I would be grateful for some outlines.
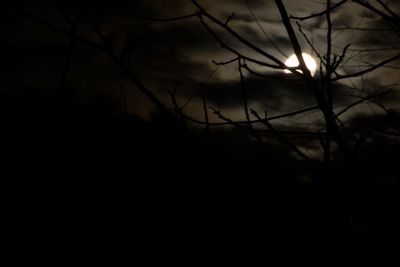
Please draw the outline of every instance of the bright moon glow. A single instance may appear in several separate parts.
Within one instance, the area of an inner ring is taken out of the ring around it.
[[[311,74],[313,77],[317,69],[317,64],[313,57],[308,54],[304,53],[302,55],[304,60],[307,67],[311,73]],[[289,67],[297,67],[299,64],[298,60],[295,54],[293,54],[285,61],[285,65]],[[285,73],[292,73],[288,70],[284,70]]]

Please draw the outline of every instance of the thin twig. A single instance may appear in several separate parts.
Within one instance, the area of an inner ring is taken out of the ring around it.
[[[258,142],[262,143],[262,139],[253,131],[253,127],[250,118],[248,103],[248,99],[247,92],[245,85],[245,80],[242,69],[242,64],[240,58],[238,61],[238,69],[240,77],[240,85],[242,93],[243,105],[243,106],[248,127],[248,128],[252,136],[255,137]]]
[[[299,20],[301,21],[310,19],[316,17],[320,17],[326,14],[327,13],[331,12],[335,9],[346,3],[349,0],[343,0],[337,3],[338,4],[333,5],[328,9],[326,9],[320,12],[312,14],[311,15],[302,17],[294,16],[291,15],[290,18],[293,19]]]
[[[284,53],[282,49],[279,48],[279,47],[272,39],[262,26],[259,21],[253,9],[250,4],[250,0],[246,0],[246,3],[251,15],[256,23],[258,27],[271,44],[280,54],[286,58],[290,57],[285,53]]]
[[[261,120],[251,120],[250,119],[250,123],[254,124],[259,123],[264,123],[265,120],[270,121],[281,119],[288,117],[290,117],[313,111],[319,109],[319,106],[314,106],[312,107],[306,108],[299,110],[274,116],[271,116],[265,119]],[[234,124],[241,125],[245,125],[249,123],[246,119],[246,121],[236,121],[230,120],[229,123],[225,122],[213,122],[215,123],[210,122],[209,125],[212,126],[224,126]],[[193,118],[185,114],[182,114],[187,120],[197,124],[204,125],[206,122]],[[222,116],[219,118],[227,119]],[[212,110],[215,112],[215,109]]]
[[[397,16],[395,17],[390,16],[386,14],[380,10],[376,8],[370,4],[366,1],[362,0],[351,0],[354,2],[368,9],[374,13],[391,22],[398,26],[400,22],[400,20]]]
[[[389,90],[376,94],[365,97],[364,97],[358,101],[355,102],[349,105],[345,108],[339,112],[336,113],[335,118],[337,118],[341,116],[341,115],[345,113],[352,108],[360,104],[361,104],[366,101],[370,101],[372,99],[384,96],[385,95],[389,94],[393,91],[392,90]]]
[[[400,54],[398,55],[397,55],[387,59],[375,64],[375,65],[362,71],[357,72],[345,75],[343,75],[337,74],[336,77],[332,78],[332,81],[336,81],[349,78],[353,78],[358,77],[371,72],[375,70],[392,62],[396,61],[400,59]]]
[[[304,159],[308,161],[316,163],[315,160],[312,159],[305,154],[297,148],[297,146],[291,143],[271,125],[267,119],[268,118],[263,119],[259,116],[257,112],[253,110],[251,110],[251,113],[258,119],[264,122],[264,123],[267,127],[269,129],[275,134],[280,141],[281,142],[287,146],[299,156],[299,157]]]
[[[285,68],[285,64],[281,61],[269,53],[258,47],[243,37],[235,31],[230,27],[216,18],[210,14],[195,0],[191,0],[191,1],[200,11],[202,15],[203,15],[213,22],[217,25],[225,30],[238,40],[240,42],[249,48],[270,60],[282,68]]]
[[[142,14],[138,14],[139,17],[143,19],[158,22],[173,22],[188,19],[196,17],[199,15],[199,12],[189,14],[180,16],[169,18],[163,18],[165,19],[159,18],[149,17]]]

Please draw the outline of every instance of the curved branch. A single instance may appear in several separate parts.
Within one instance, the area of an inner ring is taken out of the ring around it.
[[[319,17],[331,12],[335,9],[346,3],[349,0],[343,0],[337,3],[338,4],[333,5],[329,8],[317,13],[312,14],[308,16],[303,17],[293,16],[291,14],[290,18],[293,19],[299,20],[301,21],[310,19],[315,17]]]
[[[336,81],[348,78],[351,78],[358,77],[373,71],[392,62],[396,61],[400,59],[400,54],[395,56],[394,56],[383,61],[382,62],[378,63],[371,67],[362,71],[344,75],[337,74],[336,77],[332,78],[332,81]]]
[[[239,58],[241,58],[253,63],[274,69],[283,69],[288,68],[285,66],[269,64],[252,58],[251,58],[244,55],[235,49],[225,43],[209,26],[204,20],[202,16],[202,15],[197,16],[199,17],[201,23],[211,35],[221,46],[221,47],[225,48],[234,54]]]
[[[144,15],[140,14],[138,16],[143,19],[152,21],[161,22],[171,22],[188,19],[196,17],[199,15],[199,12],[194,12],[196,13],[191,13],[191,14],[174,17],[170,18],[166,18],[162,19],[160,18],[148,17]]]
[[[265,119],[264,120],[260,117],[256,111],[252,110],[251,111],[251,112],[257,119],[262,120],[267,127],[267,128],[271,130],[271,132],[275,134],[280,141],[281,142],[287,146],[296,153],[299,157],[314,163],[316,163],[316,162],[305,154],[295,145],[290,142],[278,131]]]
[[[195,0],[191,0],[192,3],[200,10],[201,14],[208,18],[209,19],[217,25],[225,30],[238,40],[240,42],[256,52],[272,61],[282,68],[286,67],[284,63],[278,59],[255,45],[244,38],[230,27],[226,24],[222,22],[210,14]]]
[[[400,19],[396,16],[397,17],[390,16],[378,9],[373,6],[366,1],[360,0],[351,0],[354,2],[366,8],[374,13],[391,22],[397,25],[398,26],[400,26]]]
[[[388,94],[391,93],[392,90],[389,90],[376,94],[365,97],[364,97],[358,101],[355,102],[351,104],[342,110],[340,112],[336,113],[335,118],[341,117],[340,116],[348,111],[352,108],[358,105],[364,103],[362,102],[368,101],[372,99],[380,97]]]
[[[250,124],[263,123],[266,121],[271,121],[288,117],[296,116],[301,114],[319,109],[319,106],[313,106],[311,107],[310,107],[295,111],[278,115],[269,117],[261,120],[239,121],[232,121],[232,119],[229,123],[225,122],[213,122],[215,123],[210,122],[209,125],[212,126],[223,126],[235,124],[239,124],[237,125],[252,123]],[[189,121],[198,124],[205,125],[206,122],[194,118],[187,115],[182,112],[179,114]],[[220,118],[225,120],[227,119],[225,118]],[[178,110],[182,110],[179,107]],[[215,109],[211,109],[214,111],[215,113]]]

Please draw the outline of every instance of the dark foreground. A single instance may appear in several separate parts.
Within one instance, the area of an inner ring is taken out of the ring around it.
[[[310,167],[291,158],[285,150],[276,146],[261,148],[238,133],[227,131],[215,132],[211,141],[196,132],[186,133],[167,124],[146,122],[130,116],[115,114],[84,119],[81,115],[46,115],[27,119],[18,115],[8,116],[2,130],[1,221],[1,266],[86,266],[100,264],[111,266],[284,266],[291,264],[310,266],[397,266],[400,262],[398,257],[400,220],[398,206],[399,188],[395,153],[381,146],[382,154],[375,152],[359,161],[336,166],[330,175],[327,170]]]

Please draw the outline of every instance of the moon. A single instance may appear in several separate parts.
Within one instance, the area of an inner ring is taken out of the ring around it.
[[[316,72],[317,68],[317,64],[314,58],[310,55],[306,53],[303,53],[302,55],[304,60],[307,67],[311,73],[311,74],[313,77]],[[295,54],[293,54],[285,61],[285,65],[288,67],[297,67],[299,64],[297,57]],[[288,69],[284,70],[285,73],[291,73]]]

